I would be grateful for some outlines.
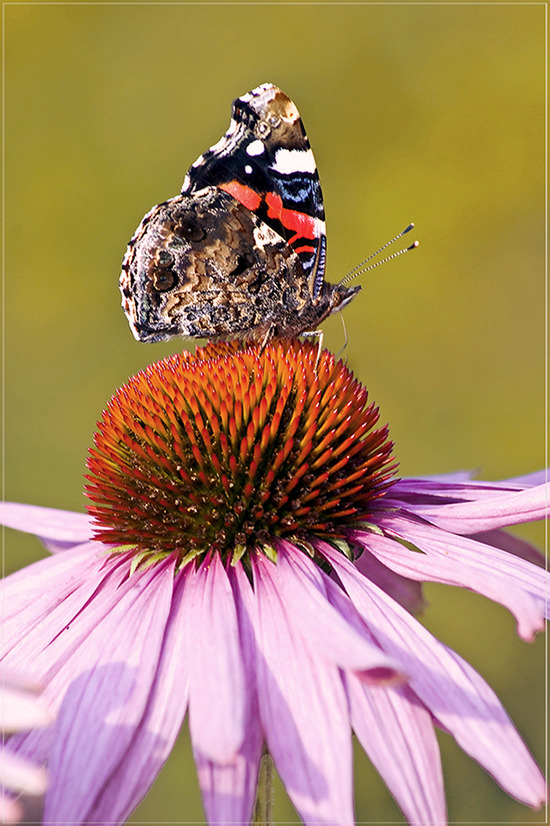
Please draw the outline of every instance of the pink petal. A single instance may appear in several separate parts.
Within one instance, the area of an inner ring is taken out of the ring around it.
[[[97,543],[89,543],[70,550],[64,554],[47,558],[6,578],[0,585],[0,594],[5,600],[6,610],[0,654],[9,668],[26,670],[35,681],[45,685],[69,661],[69,677],[76,662],[70,658],[80,656],[81,648],[96,625],[109,617],[112,608],[120,598],[122,589],[139,589],[140,577],[129,577],[130,560],[122,557],[97,556]],[[41,593],[36,592],[41,580],[44,584]],[[59,696],[55,695],[55,703],[59,703]]]
[[[443,782],[439,749],[430,714],[414,695],[408,686],[372,686],[363,684],[353,675],[347,675],[348,695],[350,699],[352,725],[363,747],[401,808],[409,824],[429,824],[445,826],[447,822]]]
[[[13,670],[22,670],[38,684],[44,684],[56,669],[57,651],[66,658],[71,648],[77,648],[94,626],[99,613],[108,614],[111,606],[111,601],[92,600],[97,591],[109,591],[116,599],[116,590],[127,574],[127,568],[121,567],[119,561],[108,560],[104,553],[99,557],[97,543],[87,543],[63,554],[43,559],[5,578],[0,584],[0,597],[3,607],[2,636],[0,640],[0,659]],[[76,616],[80,621],[74,623]],[[87,606],[86,612],[80,613]]]
[[[540,603],[541,615],[544,615],[544,605],[548,592],[549,581],[546,572],[516,556],[466,536],[456,535],[428,524],[422,524],[405,516],[381,518],[379,525],[431,554],[451,560],[458,566],[472,566],[482,573],[492,574],[505,579],[509,587],[516,587],[522,589]]]
[[[222,764],[206,759],[199,753],[195,753],[197,772],[206,820],[209,826],[233,824],[248,824],[252,817],[258,773],[257,768],[261,755],[256,755],[256,749],[250,747],[248,736],[239,751],[231,760]],[[253,794],[249,793],[253,786]]]
[[[399,479],[391,488],[391,496],[408,501],[423,502],[427,503],[428,498],[470,500],[490,498],[503,492],[510,491],[521,491],[528,487],[544,484],[547,480],[547,470],[532,473],[525,476],[495,481],[472,480],[469,472],[461,472],[425,477]]]
[[[548,513],[548,501],[550,494],[550,487],[546,485],[539,485],[522,491],[511,493],[499,493],[493,497],[473,502],[464,502],[435,506],[427,505],[408,505],[409,510],[437,526],[459,534],[469,534],[545,518]]]
[[[199,753],[195,752],[196,765],[204,809],[208,824],[219,824],[223,826],[227,824],[248,824],[251,819],[255,800],[259,765],[262,747],[262,735],[256,719],[248,715],[246,722],[245,739],[239,751],[228,761],[222,764],[206,759]]]
[[[22,729],[39,728],[43,726],[49,726],[53,720],[53,715],[38,698],[36,694],[19,689],[15,690],[9,686],[3,686],[0,705],[0,729],[5,733],[17,731]]]
[[[413,543],[425,553],[412,551],[392,539],[373,533],[354,531],[353,536],[382,562],[402,575],[424,581],[432,581],[467,588],[504,605],[518,620],[518,633],[523,639],[532,640],[535,633],[544,629],[544,572],[514,557],[465,537],[459,537],[428,525],[423,525],[398,515],[381,519],[379,523],[387,532]]]
[[[485,682],[466,662],[436,639],[402,608],[374,585],[366,580],[346,558],[324,542],[323,553],[332,564],[357,608],[386,651],[402,663],[402,667],[409,675],[409,685],[437,719],[451,732],[461,747],[491,773],[507,792],[528,805],[538,807],[544,802],[546,793],[544,778],[493,691]]]
[[[43,696],[53,710],[60,710],[54,727],[14,737],[8,746],[40,763],[49,760],[51,787],[46,799],[45,822],[86,822],[97,801],[130,751],[135,733],[146,713],[162,645],[172,595],[173,571],[165,565],[129,576],[129,559],[99,558],[80,547],[59,556],[46,559],[29,568],[31,583],[35,580],[38,567],[49,585],[41,598],[18,606],[18,611],[10,616],[3,640],[9,650],[3,657],[13,669],[21,662],[28,664],[34,678],[45,685]],[[3,582],[7,607],[22,586],[22,577],[14,575]],[[151,735],[147,740],[151,753],[156,746]],[[73,571],[75,561],[80,577]]]
[[[156,676],[160,653],[170,608],[173,586],[173,563],[135,573],[122,586],[108,616],[93,629],[79,651],[71,657],[72,678],[57,717],[49,762],[51,785],[46,798],[44,824],[56,824],[64,821],[74,824],[91,822],[97,802],[131,752],[135,734],[145,715]],[[150,735],[148,746],[150,754],[156,746],[154,737]],[[56,689],[60,677],[52,681],[51,688]]]
[[[9,752],[1,747],[0,752],[0,796],[6,787],[14,791],[23,792],[29,795],[43,795],[47,787],[47,776],[45,768],[35,765],[27,760]]]
[[[239,565],[229,570],[228,575],[232,586],[238,613],[239,630],[246,684],[244,713],[245,725],[245,734],[242,746],[230,761],[221,764],[205,759],[195,748],[195,757],[205,812],[208,824],[246,824],[251,820],[256,793],[258,770],[263,744],[263,734],[259,721],[254,664],[255,660],[254,630],[251,624],[250,613],[253,596],[249,580]]]
[[[500,484],[517,485],[520,487],[530,487],[544,484],[548,482],[549,476],[549,469],[543,469],[505,480]],[[493,484],[499,484],[498,482]]]
[[[17,823],[21,821],[24,813],[23,808],[18,801],[10,797],[5,793],[0,794],[0,823]]]
[[[339,670],[310,648],[289,615],[284,595],[278,589],[275,566],[267,560],[253,557],[255,596],[253,621],[257,642],[256,662],[259,708],[268,747],[287,792],[305,824],[329,824],[333,826],[351,826],[354,822],[352,807],[352,754],[347,702]]]
[[[144,796],[167,759],[179,732],[187,709],[189,676],[188,638],[184,630],[185,577],[181,573],[175,579],[173,596],[156,673],[145,712],[126,755],[108,779],[89,816],[90,820],[99,823],[124,822]]]
[[[385,681],[399,679],[400,675],[396,664],[373,641],[367,628],[359,621],[359,625],[350,621],[349,616],[357,613],[350,601],[342,594],[342,601],[338,610],[329,602],[320,570],[304,553],[286,541],[279,542],[279,553],[277,565],[271,577],[280,594],[284,596],[285,610],[291,624],[296,625],[312,647],[316,648],[319,655],[343,668],[364,672],[374,671],[372,677],[376,682],[379,678]]]
[[[446,473],[425,475],[425,476],[398,479],[396,484],[406,483],[410,482],[415,484],[417,483],[421,484],[434,482],[446,484],[465,483],[470,483],[473,479],[475,471],[469,469],[467,470],[463,470],[453,471]]]
[[[58,542],[60,547],[70,547],[90,540],[93,534],[92,527],[93,521],[88,515],[79,513],[25,504],[2,502],[0,506],[0,524],[25,532],[34,534],[43,540],[45,544],[50,539],[54,548]]]
[[[395,572],[385,565],[378,561],[376,557],[368,553],[363,553],[355,561],[356,567],[369,579],[381,588],[390,596],[413,614],[420,614],[426,606],[422,591],[422,583]]]
[[[516,556],[539,567],[545,568],[545,556],[537,547],[523,539],[512,535],[505,530],[497,529],[492,531],[488,531],[470,535],[470,538],[493,546]]]
[[[243,663],[240,648],[236,608],[231,586],[219,556],[215,554],[194,572],[189,565],[186,602],[186,625],[190,638],[190,687],[189,710],[190,731],[195,749],[208,759],[221,763],[232,760],[241,747],[244,737],[244,703],[245,687]]]

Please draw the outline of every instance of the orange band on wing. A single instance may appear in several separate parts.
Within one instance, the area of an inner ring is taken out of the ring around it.
[[[297,211],[283,208],[281,197],[274,193],[266,193],[265,197],[265,201],[268,207],[268,217],[279,219],[283,226],[287,229],[296,231],[297,237],[301,237],[314,239],[318,236],[315,219],[304,213]]]
[[[291,242],[301,238],[317,239],[318,235],[315,219],[302,212],[284,208],[281,197],[277,193],[268,192],[263,197],[251,188],[235,180],[219,184],[219,188],[230,194],[251,211],[256,212],[264,199],[266,205],[268,217],[279,220],[286,230],[294,230],[296,234]]]
[[[261,203],[261,196],[257,194],[254,190],[245,185],[241,184],[238,181],[234,180],[229,182],[220,184],[219,188],[227,192],[235,198],[247,208],[251,211],[256,211]]]

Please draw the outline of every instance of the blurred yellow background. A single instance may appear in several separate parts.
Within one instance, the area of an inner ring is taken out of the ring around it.
[[[12,500],[83,511],[82,477],[87,448],[102,407],[116,387],[143,366],[182,347],[181,341],[148,346],[134,341],[120,306],[118,278],[126,244],[146,210],[179,192],[186,168],[227,129],[232,99],[263,82],[274,82],[292,97],[300,110],[318,163],[328,221],[328,280],[336,281],[413,219],[421,248],[362,277],[363,291],[345,311],[348,363],[366,385],[388,421],[403,475],[433,474],[468,468],[491,480],[526,473],[544,465],[544,6],[540,4],[222,5],[76,4],[5,5],[5,497]],[[430,586],[426,625],[476,666],[497,690],[539,761],[543,759],[544,651],[540,640],[530,647],[518,641],[513,620],[503,609],[470,594]],[[445,736],[441,736],[451,821],[543,823],[545,817],[513,802]],[[203,822],[188,737],[184,734],[148,798],[131,819],[136,822]],[[402,822],[401,814],[359,749],[356,762],[357,822]],[[6,570],[18,568],[43,554],[36,540],[7,531]],[[325,323],[325,345],[337,353],[345,341],[339,316]],[[296,813],[277,786],[276,821],[298,823]],[[520,533],[542,542],[542,529],[530,526]]]

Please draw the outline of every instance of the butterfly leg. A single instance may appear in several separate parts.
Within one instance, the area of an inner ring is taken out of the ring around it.
[[[263,352],[266,346],[269,342],[275,335],[276,329],[276,324],[271,324],[268,328],[265,334],[261,343],[260,352]]]

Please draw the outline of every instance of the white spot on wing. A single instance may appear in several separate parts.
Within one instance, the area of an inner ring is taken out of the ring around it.
[[[245,172],[250,175],[251,173],[252,175],[253,170],[252,166],[251,166],[248,164],[246,164],[244,168]]]
[[[282,174],[292,174],[298,172],[316,173],[316,163],[311,149],[305,150],[290,150],[281,148],[276,151],[274,163],[272,167],[273,170]]]
[[[261,154],[265,151],[265,146],[261,140],[253,140],[246,148],[246,153],[250,156],[257,156]]]

